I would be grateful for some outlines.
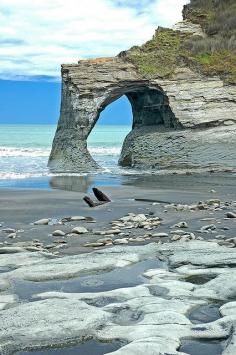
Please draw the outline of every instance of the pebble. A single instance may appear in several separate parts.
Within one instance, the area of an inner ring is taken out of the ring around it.
[[[217,230],[216,229],[218,228],[213,224],[210,225],[202,226],[200,230],[200,231],[204,232]]]
[[[204,239],[204,238],[199,236],[195,238],[197,239],[195,240],[199,240],[203,241]]]
[[[185,242],[189,242],[190,240],[188,236],[182,236],[180,239],[180,241]]]
[[[84,227],[76,227],[72,229],[71,233],[79,234],[83,234],[88,233],[88,230]]]
[[[41,219],[36,221],[35,220],[34,225],[48,225],[48,224],[50,221],[50,219]]]
[[[41,250],[42,248],[34,246],[29,246],[25,247],[25,250],[32,252],[37,252]]]
[[[225,241],[221,242],[219,240],[218,244],[221,246],[225,246],[230,248],[234,248],[236,246],[234,245],[236,244]]]
[[[171,227],[172,228],[188,228],[188,226],[187,222],[183,221],[180,222]]]
[[[1,230],[3,231],[1,232],[8,233],[16,233],[16,230],[12,228],[6,228]]]
[[[236,213],[232,212],[227,212],[226,215],[227,218],[236,218]]]
[[[66,235],[65,232],[64,232],[61,230],[56,230],[52,232],[52,235],[55,236],[65,236]]]
[[[236,237],[232,237],[234,238],[230,238],[226,239],[226,241],[232,243],[236,244]]]
[[[67,244],[67,241],[63,239],[59,240],[56,240],[52,243],[56,244],[54,243],[61,244]]]
[[[74,216],[70,217],[70,220],[73,221],[79,221],[86,220],[86,217],[80,216]]]
[[[217,239],[225,239],[228,237],[224,235],[218,235],[214,237]]]
[[[99,247],[104,246],[104,243],[94,242],[92,243],[88,243],[84,244],[84,247]]]
[[[163,233],[162,232],[158,233],[152,234],[152,237],[160,237],[160,238],[164,237],[168,237],[170,236],[166,233]]]
[[[105,231],[105,235],[114,234],[116,235],[121,233],[121,230],[119,229],[113,229]]]
[[[129,238],[129,242],[145,242],[145,241],[147,238],[146,239],[141,237],[136,237],[138,238]]]
[[[169,234],[176,234],[183,235],[187,233],[186,231],[180,230],[174,230],[169,232],[171,233]]]
[[[147,217],[143,214],[140,214],[136,215],[133,219],[134,222],[142,222],[147,220]]]
[[[189,233],[188,236],[189,236],[191,240],[195,240],[196,238],[195,234],[193,233]]]
[[[209,205],[216,205],[214,204],[219,205],[221,204],[221,201],[218,199],[210,199],[205,202]]]
[[[130,241],[126,238],[121,238],[123,239],[117,239],[113,241],[113,244],[116,245],[128,244],[129,242]]]
[[[9,233],[11,234],[7,235],[8,238],[15,239],[17,237],[16,233]]]
[[[179,235],[174,235],[171,239],[171,241],[176,241],[181,239],[181,236]]]
[[[200,220],[202,221],[215,221],[216,219],[217,218],[209,217],[208,218],[204,218]]]
[[[49,244],[45,246],[45,249],[51,249],[55,247],[55,245],[53,244]]]
[[[103,238],[96,241],[98,243],[108,244],[109,242],[109,244],[113,242],[114,241],[110,238]]]

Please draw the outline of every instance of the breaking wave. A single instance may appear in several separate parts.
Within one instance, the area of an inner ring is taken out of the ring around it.
[[[49,156],[50,152],[50,149],[34,148],[25,148],[7,147],[0,147],[0,157],[45,157]]]
[[[48,148],[28,148],[6,147],[0,147],[0,157],[48,157],[50,153],[50,149]],[[88,148],[89,152],[93,155],[106,156],[117,156],[119,155],[121,151],[121,147],[90,147]]]
[[[89,147],[88,149],[92,156],[93,155],[99,155],[104,156],[102,155],[109,156],[116,156],[120,155],[121,149],[121,147]]]

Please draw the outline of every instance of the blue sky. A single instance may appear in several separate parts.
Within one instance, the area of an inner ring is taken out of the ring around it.
[[[60,83],[37,81],[10,81],[0,80],[0,90],[1,94],[0,105],[0,123],[5,124],[13,123],[16,124],[56,124],[59,116],[60,102],[60,95],[61,87]],[[126,97],[122,97],[108,106],[102,113],[99,120],[99,124],[131,124],[132,116],[131,107]]]
[[[129,47],[142,44],[152,36],[157,25],[171,26],[181,19],[182,7],[188,0],[66,0],[42,0],[38,1],[26,0],[0,0],[0,21],[1,25],[0,32],[0,123],[31,122],[51,123],[57,121],[60,104],[60,63],[75,63],[80,59],[103,56],[112,56]],[[116,110],[123,112],[128,108],[125,100],[121,100],[116,106]]]

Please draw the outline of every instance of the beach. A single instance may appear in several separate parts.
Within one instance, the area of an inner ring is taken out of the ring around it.
[[[195,169],[198,173],[191,169],[147,171],[117,167],[122,135],[127,131],[125,126],[119,139],[114,142],[112,136],[121,128],[101,127],[95,132],[92,151],[103,169],[93,174],[52,174],[47,167],[48,148],[51,131],[45,144],[45,127],[37,127],[38,132],[30,143],[26,133],[23,144],[15,140],[14,148],[7,141],[1,151],[1,159],[4,164],[0,182],[0,287],[1,297],[0,354],[39,355],[97,355],[110,354],[125,355],[143,353],[148,349],[151,354],[158,349],[159,353],[202,355],[234,354],[235,348],[231,329],[232,319],[228,319],[228,308],[233,315],[236,310],[231,301],[235,297],[236,282],[234,278],[236,261],[235,257],[236,205],[235,172],[224,168],[204,169],[202,165]],[[98,202],[92,190],[96,187],[107,195],[111,201],[91,209],[85,202],[84,197],[89,196],[94,202]],[[106,133],[111,132],[109,140],[104,141],[104,128]],[[26,129],[29,133],[33,126]],[[16,127],[17,134],[20,127]]]
[[[99,176],[86,176],[83,185],[81,177],[59,177],[59,182],[41,184],[45,188],[30,188],[1,188],[0,193],[0,213],[1,217],[0,248],[1,257],[0,280],[2,317],[0,343],[0,354],[32,354],[36,355],[53,354],[129,354],[146,349],[148,341],[152,349],[167,350],[174,354],[221,354],[225,347],[224,342],[230,335],[231,320],[227,318],[227,309],[234,313],[232,298],[235,294],[234,279],[235,262],[236,194],[233,174],[221,174],[153,176],[126,178],[123,183],[106,185],[107,178]],[[111,198],[111,202],[94,208],[88,207],[82,198],[87,195],[94,199],[91,189],[96,186]],[[226,349],[232,348],[231,355],[235,349],[233,341],[228,343]],[[158,335],[159,340],[148,338],[149,333]],[[7,329],[11,329],[14,339],[9,338]],[[18,329],[24,329],[23,337]]]
[[[111,0],[31,2],[27,0],[3,1],[0,8],[2,22],[0,87],[1,91],[0,114],[0,355],[236,355],[236,69],[236,8],[235,0],[147,0],[139,1]]]
[[[15,238],[8,238],[7,233],[1,232],[0,242],[8,245],[15,244],[20,245],[24,243],[34,244],[32,240],[38,240],[45,246],[52,246],[49,249],[65,254],[90,251],[82,245],[90,242],[95,242],[98,236],[92,232],[108,229],[112,222],[130,213],[143,214],[153,213],[163,218],[162,225],[157,228],[158,232],[169,233],[170,227],[180,220],[187,220],[190,226],[190,231],[193,232],[201,226],[201,218],[214,218],[219,216],[211,216],[208,210],[198,211],[176,211],[167,206],[174,204],[189,205],[212,199],[223,201],[236,201],[236,192],[234,186],[234,175],[226,174],[205,174],[207,175],[179,176],[172,175],[163,177],[153,176],[142,177],[138,176],[128,179],[122,184],[115,186],[99,186],[99,182],[105,184],[107,179],[100,177],[58,177],[57,187],[66,188],[73,191],[46,188],[42,189],[27,189],[23,188],[13,189],[0,189],[0,197],[1,205],[0,210],[2,229],[7,228],[18,230]],[[92,192],[94,186],[100,188],[111,198],[112,202],[95,208],[89,208],[83,200],[84,195],[89,195],[94,199]],[[56,238],[50,234],[58,228],[68,233],[77,225],[85,226],[91,232],[80,237],[70,237]],[[75,223],[69,222],[61,226],[61,219],[74,216],[92,217],[92,221],[79,221]],[[50,219],[52,225],[40,226],[33,225],[34,222],[41,219]],[[135,230],[135,235],[143,235],[143,230]],[[230,237],[236,230],[224,231]],[[223,210],[220,217],[223,224],[224,212]],[[52,186],[56,185],[56,177],[54,177]],[[206,235],[207,239],[213,235]],[[58,243],[62,239],[63,243]],[[64,185],[59,182],[63,181]]]

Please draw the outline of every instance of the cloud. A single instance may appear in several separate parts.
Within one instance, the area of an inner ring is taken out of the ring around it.
[[[165,26],[171,26],[181,19],[181,9],[188,0],[65,0],[42,0],[38,1],[26,0],[1,0],[0,7],[0,21],[1,25],[0,34],[0,78],[35,77],[40,78],[60,76],[60,63],[76,63],[79,59],[100,56],[112,56],[133,45],[140,45],[150,38],[158,25]]]
[[[0,46],[5,46],[18,45],[22,45],[27,43],[24,40],[15,38],[6,38],[4,39],[0,39]]]

